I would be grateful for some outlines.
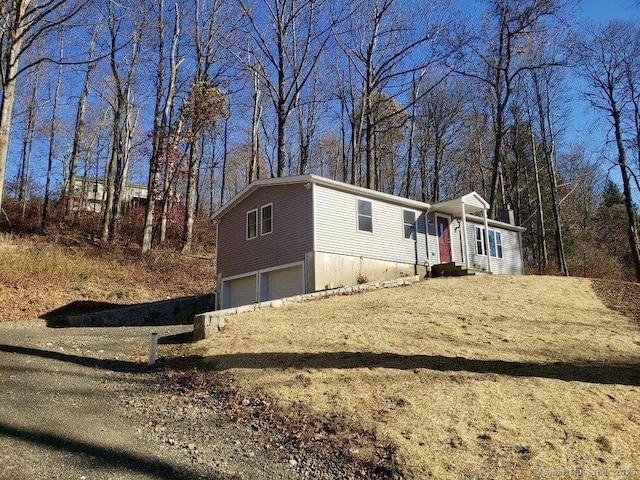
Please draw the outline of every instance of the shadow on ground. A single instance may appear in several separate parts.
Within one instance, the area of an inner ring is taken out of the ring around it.
[[[425,369],[441,371],[464,371],[473,373],[505,375],[515,377],[531,377],[601,384],[612,384],[640,386],[640,366],[628,364],[566,363],[561,362],[547,363],[519,362],[495,360],[468,359],[463,357],[455,357],[420,355],[403,355],[388,353],[350,352],[336,352],[334,353],[242,353],[217,355],[192,359],[203,367],[213,370],[242,369],[284,369],[288,368],[299,369],[333,369],[380,368],[404,370]]]
[[[63,353],[56,351],[43,350],[26,347],[0,344],[0,352],[13,353],[33,356],[66,362],[88,367],[118,372],[136,372],[145,371],[149,368],[145,364],[121,360],[101,359]]]
[[[187,480],[199,477],[196,473],[186,468],[180,468],[158,459],[142,456],[128,451],[111,448],[54,435],[44,432],[19,428],[0,423],[0,436],[8,437],[47,447],[50,449],[88,456],[92,464],[92,469],[101,468],[107,469],[120,468],[140,474],[147,474],[153,478]],[[215,480],[235,480],[237,476],[223,476],[218,474],[206,477]]]

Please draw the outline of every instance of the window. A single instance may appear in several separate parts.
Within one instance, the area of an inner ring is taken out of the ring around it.
[[[485,255],[484,242],[484,231],[485,230],[480,227],[476,226],[475,229],[476,252],[479,255]]]
[[[502,237],[501,232],[490,229],[488,230],[489,244],[489,253],[491,257],[498,258],[503,258]],[[476,253],[479,255],[486,255],[485,241],[484,236],[484,228],[476,226],[475,231]]]
[[[416,239],[416,212],[409,210],[403,210],[403,228],[404,238],[414,240]]]
[[[372,211],[372,204],[370,201],[358,199],[357,202],[358,228],[359,231],[373,232]]]
[[[257,210],[252,210],[247,213],[247,219],[246,238],[249,239],[255,238],[257,235],[257,217],[258,215]]]
[[[503,258],[502,244],[501,237],[501,232],[495,231],[493,230],[489,230],[489,249],[491,257]]]
[[[261,235],[265,235],[271,233],[273,229],[272,214],[272,204],[268,204],[261,208]]]

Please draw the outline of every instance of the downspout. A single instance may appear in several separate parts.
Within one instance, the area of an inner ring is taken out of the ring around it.
[[[428,216],[430,207],[424,212],[425,230],[425,238],[426,260],[426,277],[431,278],[432,274],[431,264],[430,260],[429,243],[429,225]],[[417,234],[416,237],[417,239]]]
[[[488,223],[488,219],[487,212],[486,208],[483,209],[484,229],[484,240],[487,259],[488,273],[492,273],[491,261],[491,257],[489,249]]]
[[[464,201],[461,202],[462,224],[462,229],[463,229],[462,233],[464,245],[464,262],[468,270],[469,268],[469,251],[467,234],[466,221],[466,216],[465,205]]]
[[[220,310],[222,306],[222,294],[221,273],[219,270],[219,259],[218,255],[219,235],[219,228],[220,218],[216,222],[216,280],[215,297],[215,301],[214,310]]]

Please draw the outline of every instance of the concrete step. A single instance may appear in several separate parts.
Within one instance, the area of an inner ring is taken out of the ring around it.
[[[432,266],[432,276],[436,277],[445,276],[459,276],[474,275],[478,274],[487,273],[481,269],[471,267],[467,269],[463,263],[454,262],[445,263]]]

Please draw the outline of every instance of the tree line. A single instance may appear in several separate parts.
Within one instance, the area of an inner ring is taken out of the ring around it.
[[[124,213],[123,198],[131,178],[147,183],[148,196],[140,241],[144,252],[164,241],[172,208],[181,211],[183,252],[192,250],[195,217],[209,215],[256,178],[314,173],[357,185],[433,203],[475,190],[488,200],[493,219],[512,209],[517,224],[527,227],[523,246],[528,266],[538,272],[623,277],[640,281],[636,204],[640,166],[640,30],[633,22],[579,23],[575,18],[576,0],[477,0],[476,11],[462,14],[448,1],[408,2],[397,0],[196,0],[182,3],[169,0],[98,2],[90,0],[25,0],[3,2],[0,8],[1,85],[0,122],[0,207],[4,189],[24,206],[29,198],[42,197],[41,228],[46,231],[51,203],[58,202],[72,216],[76,178],[100,178],[105,187],[100,236],[103,242],[117,242]],[[591,135],[579,138],[573,132],[578,117],[589,117]]]

